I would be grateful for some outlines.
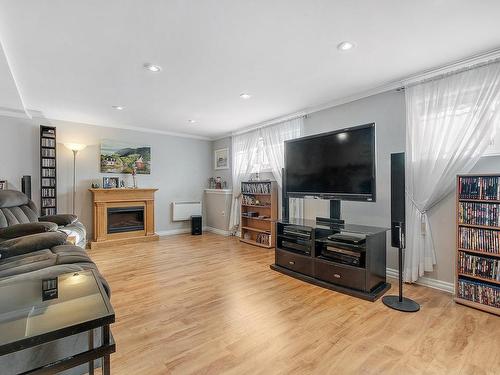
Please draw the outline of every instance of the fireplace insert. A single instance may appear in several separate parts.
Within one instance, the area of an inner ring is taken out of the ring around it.
[[[107,226],[108,234],[125,232],[132,231],[144,230],[144,206],[138,206],[136,207],[112,207],[107,209],[108,224]]]

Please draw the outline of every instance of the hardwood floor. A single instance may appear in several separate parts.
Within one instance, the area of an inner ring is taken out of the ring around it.
[[[208,233],[201,236],[181,235],[161,238],[159,242],[91,250],[90,254],[110,284],[117,321],[111,328],[117,344],[117,351],[112,357],[112,374],[130,374],[228,374],[481,374],[500,374],[500,317],[455,304],[450,294],[419,286],[406,286],[406,294],[421,304],[421,312],[407,314],[388,309],[379,301],[372,303],[310,285],[270,270],[269,266],[274,260],[274,251],[243,244],[236,239]],[[394,280],[390,293],[397,293],[397,285]]]

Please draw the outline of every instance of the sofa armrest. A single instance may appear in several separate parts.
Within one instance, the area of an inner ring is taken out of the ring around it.
[[[17,224],[11,226],[0,229],[0,240],[7,240],[25,236],[34,234],[57,231],[58,227],[57,224],[50,222],[35,222],[31,223]]]
[[[59,226],[64,226],[69,225],[75,223],[78,219],[79,218],[75,215],[71,214],[56,214],[58,215],[53,215],[43,216],[39,218],[39,220],[51,222],[56,224]]]
[[[0,259],[8,258],[14,256],[25,254],[45,249],[50,249],[55,246],[65,244],[67,239],[67,235],[59,231],[54,232],[49,232],[29,235],[0,242]]]

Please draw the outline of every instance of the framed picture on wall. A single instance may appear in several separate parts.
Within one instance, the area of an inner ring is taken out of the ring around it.
[[[225,169],[229,169],[229,151],[228,147],[223,149],[219,149],[214,151],[214,169],[217,170]]]

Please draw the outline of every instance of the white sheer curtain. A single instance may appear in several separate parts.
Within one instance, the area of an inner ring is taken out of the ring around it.
[[[232,136],[232,194],[233,198],[232,202],[229,228],[234,235],[238,229],[240,221],[240,206],[239,201],[241,194],[241,182],[249,179],[256,155],[259,139],[259,131],[253,131],[238,135]]]
[[[435,251],[427,212],[453,190],[456,174],[469,172],[484,152],[488,144],[495,125],[495,121],[499,121],[500,83],[500,62],[490,64],[407,87],[405,91],[406,101],[406,177],[407,201],[406,205],[407,235],[404,271],[405,282],[414,282],[427,271],[431,271],[436,262]]]
[[[232,174],[233,196],[230,218],[230,230],[234,235],[238,230],[240,219],[240,208],[241,182],[249,179],[257,164],[262,162],[259,150],[263,147],[274,176],[280,188],[282,184],[282,169],[284,165],[284,141],[299,137],[303,134],[303,118],[298,118],[292,120],[238,135],[232,136]],[[302,202],[294,202],[301,200],[291,200],[290,207],[290,215],[302,215]]]
[[[270,164],[274,177],[280,187],[282,187],[282,169],[284,166],[284,142],[288,140],[300,137],[303,135],[304,122],[303,117],[301,117],[271,126],[262,128],[260,134],[264,141],[264,146],[269,164]],[[289,209],[290,217],[302,217],[303,213],[303,199],[290,199],[289,204]]]

